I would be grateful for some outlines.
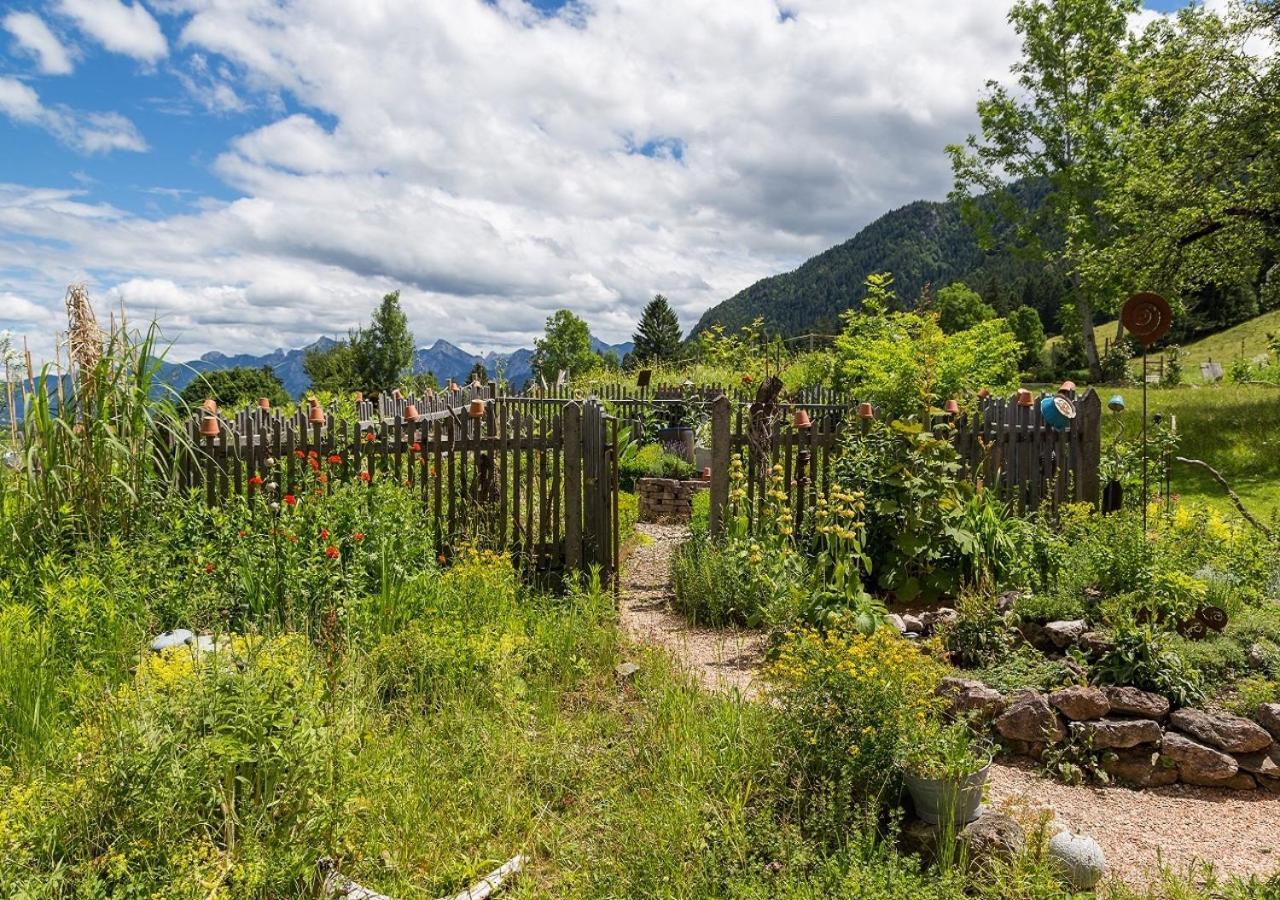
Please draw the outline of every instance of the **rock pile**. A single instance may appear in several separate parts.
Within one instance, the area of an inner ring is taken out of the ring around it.
[[[691,519],[693,494],[708,487],[708,482],[693,480],[683,480],[656,478],[643,478],[636,482],[639,521],[647,523],[670,523],[687,522]]]
[[[1102,769],[1119,781],[1137,788],[1179,783],[1241,790],[1261,789],[1280,794],[1280,704],[1262,704],[1252,721],[1235,715],[1187,708],[1172,712],[1165,697],[1130,686],[1108,687],[1072,686],[1047,694],[1028,689],[1005,696],[977,681],[949,677],[938,687],[951,715],[971,715],[989,721],[1002,742],[1011,751],[1038,759],[1050,745],[1070,740],[1102,752]]]

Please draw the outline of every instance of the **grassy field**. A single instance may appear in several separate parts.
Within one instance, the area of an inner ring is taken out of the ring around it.
[[[1280,388],[1263,385],[1218,384],[1149,389],[1149,412],[1176,417],[1180,456],[1201,459],[1218,469],[1254,514],[1265,517],[1280,513]],[[1222,489],[1203,471],[1175,463],[1170,490],[1187,499],[1204,499],[1223,511],[1234,510]],[[1141,427],[1141,388],[1101,389],[1104,400],[1116,392],[1124,396],[1128,408],[1122,413],[1104,412],[1104,450],[1121,434],[1125,440],[1137,436]]]
[[[1225,370],[1233,360],[1240,358],[1251,359],[1269,354],[1268,333],[1280,333],[1280,310],[1275,310],[1183,347],[1184,371],[1188,380],[1199,382],[1201,378],[1199,367],[1201,362],[1214,361],[1222,363]]]

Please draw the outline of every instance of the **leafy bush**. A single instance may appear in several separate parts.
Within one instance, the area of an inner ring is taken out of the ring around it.
[[[1204,696],[1200,673],[1186,663],[1182,657],[1170,647],[1168,635],[1150,625],[1125,625],[1113,630],[1111,645],[1090,668],[1090,679],[1103,684],[1132,685],[1164,695],[1176,706],[1189,706],[1200,702]]]
[[[695,476],[695,467],[681,457],[668,451],[661,444],[647,444],[623,455],[619,462],[619,479],[621,490],[634,491],[636,481],[642,478],[666,478],[686,480]]]
[[[953,661],[965,666],[977,666],[1004,657],[1012,646],[1012,633],[1003,616],[997,611],[996,598],[988,592],[971,590],[961,593],[956,603],[957,619],[945,626],[942,635],[943,646],[952,654]]]
[[[780,740],[787,753],[783,760],[800,796],[821,807],[832,822],[856,822],[859,805],[893,796],[897,781],[897,762],[907,741],[939,706],[934,692],[942,674],[941,666],[890,629],[879,629],[867,636],[855,630],[797,631],[782,642],[776,659],[766,670]]]

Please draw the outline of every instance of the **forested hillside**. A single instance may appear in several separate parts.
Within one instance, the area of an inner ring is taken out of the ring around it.
[[[839,314],[856,305],[863,295],[867,275],[887,271],[894,275],[898,296],[912,304],[927,284],[939,287],[960,279],[976,290],[1001,314],[1024,303],[1037,309],[1047,326],[1052,326],[1066,292],[1065,283],[1046,272],[1041,264],[1014,257],[1008,253],[984,253],[973,229],[965,222],[958,203],[918,201],[883,215],[849,240],[810,259],[795,271],[765,278],[707,311],[694,329],[695,334],[716,323],[732,331],[762,316],[767,330],[787,335],[837,331]],[[1024,203],[1038,204],[1039,192],[1022,189]]]

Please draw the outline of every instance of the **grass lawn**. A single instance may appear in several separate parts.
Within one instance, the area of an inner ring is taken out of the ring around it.
[[[1148,398],[1150,413],[1176,416],[1178,433],[1181,439],[1179,455],[1203,460],[1220,471],[1254,514],[1265,518],[1280,512],[1280,388],[1261,385],[1216,384],[1165,388],[1151,387]],[[1234,510],[1222,489],[1205,472],[1175,463],[1170,489],[1184,498],[1204,499],[1223,511]],[[1104,451],[1121,431],[1126,439],[1137,435],[1141,427],[1141,388],[1112,389],[1100,387],[1104,401],[1117,392],[1125,397],[1127,408],[1123,413],[1104,412]]]
[[[1267,333],[1280,333],[1280,310],[1275,310],[1203,339],[1187,345],[1183,348],[1184,370],[1188,379],[1197,382],[1201,380],[1200,363],[1211,360],[1222,363],[1225,369],[1237,358],[1251,359],[1269,354]]]

